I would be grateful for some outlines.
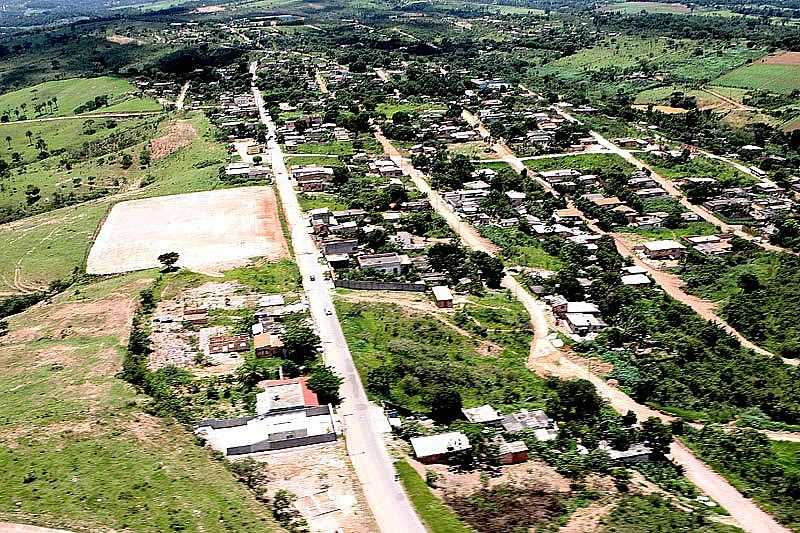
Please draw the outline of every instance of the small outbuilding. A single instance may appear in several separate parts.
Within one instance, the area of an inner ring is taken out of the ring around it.
[[[453,308],[453,296],[451,290],[446,286],[434,286],[432,289],[433,294],[437,307],[442,308]]]

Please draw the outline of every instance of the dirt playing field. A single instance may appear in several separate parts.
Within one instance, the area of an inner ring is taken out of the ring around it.
[[[178,266],[213,275],[223,270],[246,264],[250,259],[260,257],[276,260],[287,256],[288,252],[277,211],[276,198],[271,187],[248,187],[235,189],[212,191],[152,198],[125,202],[115,205],[101,229],[87,259],[87,272],[91,274],[111,274],[159,267],[158,255],[170,252],[179,253]]]
[[[761,61],[768,64],[793,65],[800,65],[800,52],[784,52],[779,54],[770,56]]]

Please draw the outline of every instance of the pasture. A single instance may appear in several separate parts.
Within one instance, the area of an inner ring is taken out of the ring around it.
[[[70,116],[76,114],[76,108],[97,97],[108,96],[108,105],[95,110],[95,112],[126,112],[159,111],[162,107],[152,99],[139,97],[137,88],[126,80],[107,76],[93,78],[75,78],[48,82],[4,94],[0,98],[0,115],[6,115],[13,121],[26,117],[27,119]]]
[[[787,94],[800,88],[800,64],[770,62],[771,57],[743,66],[721,76],[714,81],[715,85],[727,86],[748,89],[761,89],[776,93]]]
[[[0,225],[0,245],[4,252],[0,257],[0,293],[22,293],[46,287],[51,281],[68,278],[73,269],[84,270],[85,260],[98,226],[112,205],[123,200],[214,189],[222,187],[217,174],[226,156],[225,147],[213,140],[211,128],[206,118],[198,114],[189,119],[199,134],[191,144],[173,153],[144,170],[130,169],[129,174],[130,183],[139,183],[140,188],[132,188],[89,202],[59,209]],[[108,172],[112,175],[120,175],[119,165],[111,166],[96,167],[98,172]],[[56,183],[65,177],[43,175],[41,183]],[[47,200],[51,184],[42,187],[42,201]],[[82,174],[77,168],[73,174]]]
[[[600,7],[597,11],[631,14],[639,13],[643,11],[649,13],[687,14],[692,10],[686,5],[679,3],[668,3],[637,1],[631,1],[629,2],[624,2],[608,4]]]
[[[0,340],[0,390],[4,391],[0,412],[4,430],[0,434],[0,462],[3,466],[3,482],[0,486],[0,521],[35,522],[74,531],[248,531],[277,529],[268,511],[209,451],[197,445],[191,431],[173,421],[145,413],[151,400],[115,376],[121,367],[138,293],[156,277],[151,271],[77,285],[47,302],[9,320],[11,332]]]
[[[689,81],[708,81],[744,63],[748,60],[760,56],[762,52],[749,49],[743,44],[724,46],[716,45],[712,46],[704,45],[697,41],[687,39],[679,40],[633,36],[606,37],[594,47],[580,50],[574,54],[558,59],[537,69],[540,75],[551,74],[567,79],[583,79],[587,72],[610,68],[616,69],[635,68],[644,64],[653,65],[679,79]]]

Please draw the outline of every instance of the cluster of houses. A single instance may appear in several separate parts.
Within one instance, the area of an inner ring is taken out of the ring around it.
[[[525,123],[529,128],[523,133],[516,133],[505,139],[514,152],[523,156],[538,153],[548,153],[554,151],[583,152],[597,147],[597,142],[592,136],[582,137],[576,134],[568,146],[556,146],[556,134],[568,121],[554,109],[543,103],[536,95],[521,90],[517,87],[503,80],[472,79],[471,83],[476,87],[465,92],[466,106],[476,110],[476,115],[491,131],[494,124]],[[513,105],[508,105],[508,97],[512,97]],[[586,108],[586,112],[595,110]]]
[[[262,295],[257,302],[257,310],[254,315],[257,322],[251,326],[250,333],[229,334],[224,328],[210,328],[207,343],[209,356],[213,359],[237,358],[239,354],[253,351],[257,357],[281,357],[285,351],[282,336],[284,329],[283,322],[286,316],[305,312],[309,309],[305,302],[299,302],[287,304],[283,295]],[[208,311],[204,309],[189,309],[184,312],[185,319],[191,323],[202,325],[207,322]]]
[[[559,433],[558,424],[541,410],[522,410],[506,415],[499,414],[490,404],[474,408],[462,409],[464,416],[469,422],[495,429],[498,433],[493,442],[497,448],[497,459],[500,464],[507,465],[526,462],[529,458],[529,449],[526,443],[517,437],[521,433],[531,434],[539,441],[554,441]],[[415,458],[422,464],[450,464],[460,453],[469,452],[472,446],[467,435],[459,431],[450,431],[427,436],[412,437],[410,441]],[[650,461],[652,454],[651,448],[643,443],[634,443],[624,450],[615,449],[605,441],[600,441],[598,448],[606,452],[612,461],[623,464],[632,464]],[[578,452],[584,455],[590,453],[586,447],[578,444]]]
[[[522,410],[506,415],[499,414],[490,404],[473,408],[463,408],[462,412],[467,421],[493,428],[510,437],[528,430],[540,441],[550,441],[555,439],[558,433],[558,424],[541,410]],[[427,436],[415,437],[410,439],[414,454],[417,460],[424,464],[448,463],[455,454],[469,450],[471,445],[466,435],[462,432],[454,431]],[[528,461],[528,446],[521,440],[509,440],[498,434],[495,443],[498,449],[498,459],[501,464],[514,464]]]
[[[277,130],[278,140],[282,142],[289,152],[295,151],[298,146],[308,143],[322,143],[334,141],[347,141],[353,139],[353,134],[345,128],[338,126],[334,123],[325,123],[319,115],[303,115],[297,118],[287,119]],[[291,106],[287,104],[284,110],[291,110]]]
[[[239,93],[223,93],[218,96],[216,106],[210,116],[211,121],[219,128],[228,134],[230,138],[247,136],[252,134],[260,123],[256,104],[253,96],[249,91]]]
[[[733,236],[729,234],[706,235],[686,236],[682,238],[683,243],[671,239],[646,242],[635,247],[642,257],[648,259],[656,261],[674,261],[682,259],[687,253],[690,248],[704,256],[721,256],[732,252],[733,246],[731,241]]]
[[[408,126],[412,127],[418,141],[429,141],[436,140],[448,143],[459,143],[480,140],[480,135],[470,125],[459,116],[447,116],[445,109],[432,108],[421,110],[415,114],[412,121]],[[398,99],[398,103],[407,103],[406,99]]]
[[[783,187],[766,177],[766,172],[756,166],[751,166],[746,169],[754,181],[751,185],[731,186],[723,186],[716,178],[709,176],[684,178],[675,183],[686,192],[701,187],[710,194],[705,194],[702,203],[704,208],[722,218],[738,224],[743,224],[768,236],[775,231],[774,222],[778,219],[794,212],[797,206],[797,200],[800,196],[800,176],[795,176],[788,179],[788,187]],[[667,158],[678,158],[684,156],[683,152],[676,150],[651,150],[652,145],[645,149],[652,155]],[[741,153],[732,155],[747,160],[752,159],[752,154],[764,150],[757,146],[750,145],[742,147]],[[690,159],[699,155],[689,154]]]

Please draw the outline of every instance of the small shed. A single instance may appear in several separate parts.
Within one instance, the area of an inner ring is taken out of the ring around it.
[[[437,307],[442,308],[453,308],[453,296],[451,290],[446,286],[434,286],[432,289],[436,304]]]
[[[529,449],[525,442],[518,440],[520,441],[505,442],[500,445],[498,449],[498,453],[499,463],[507,465],[525,462],[529,459]]]

